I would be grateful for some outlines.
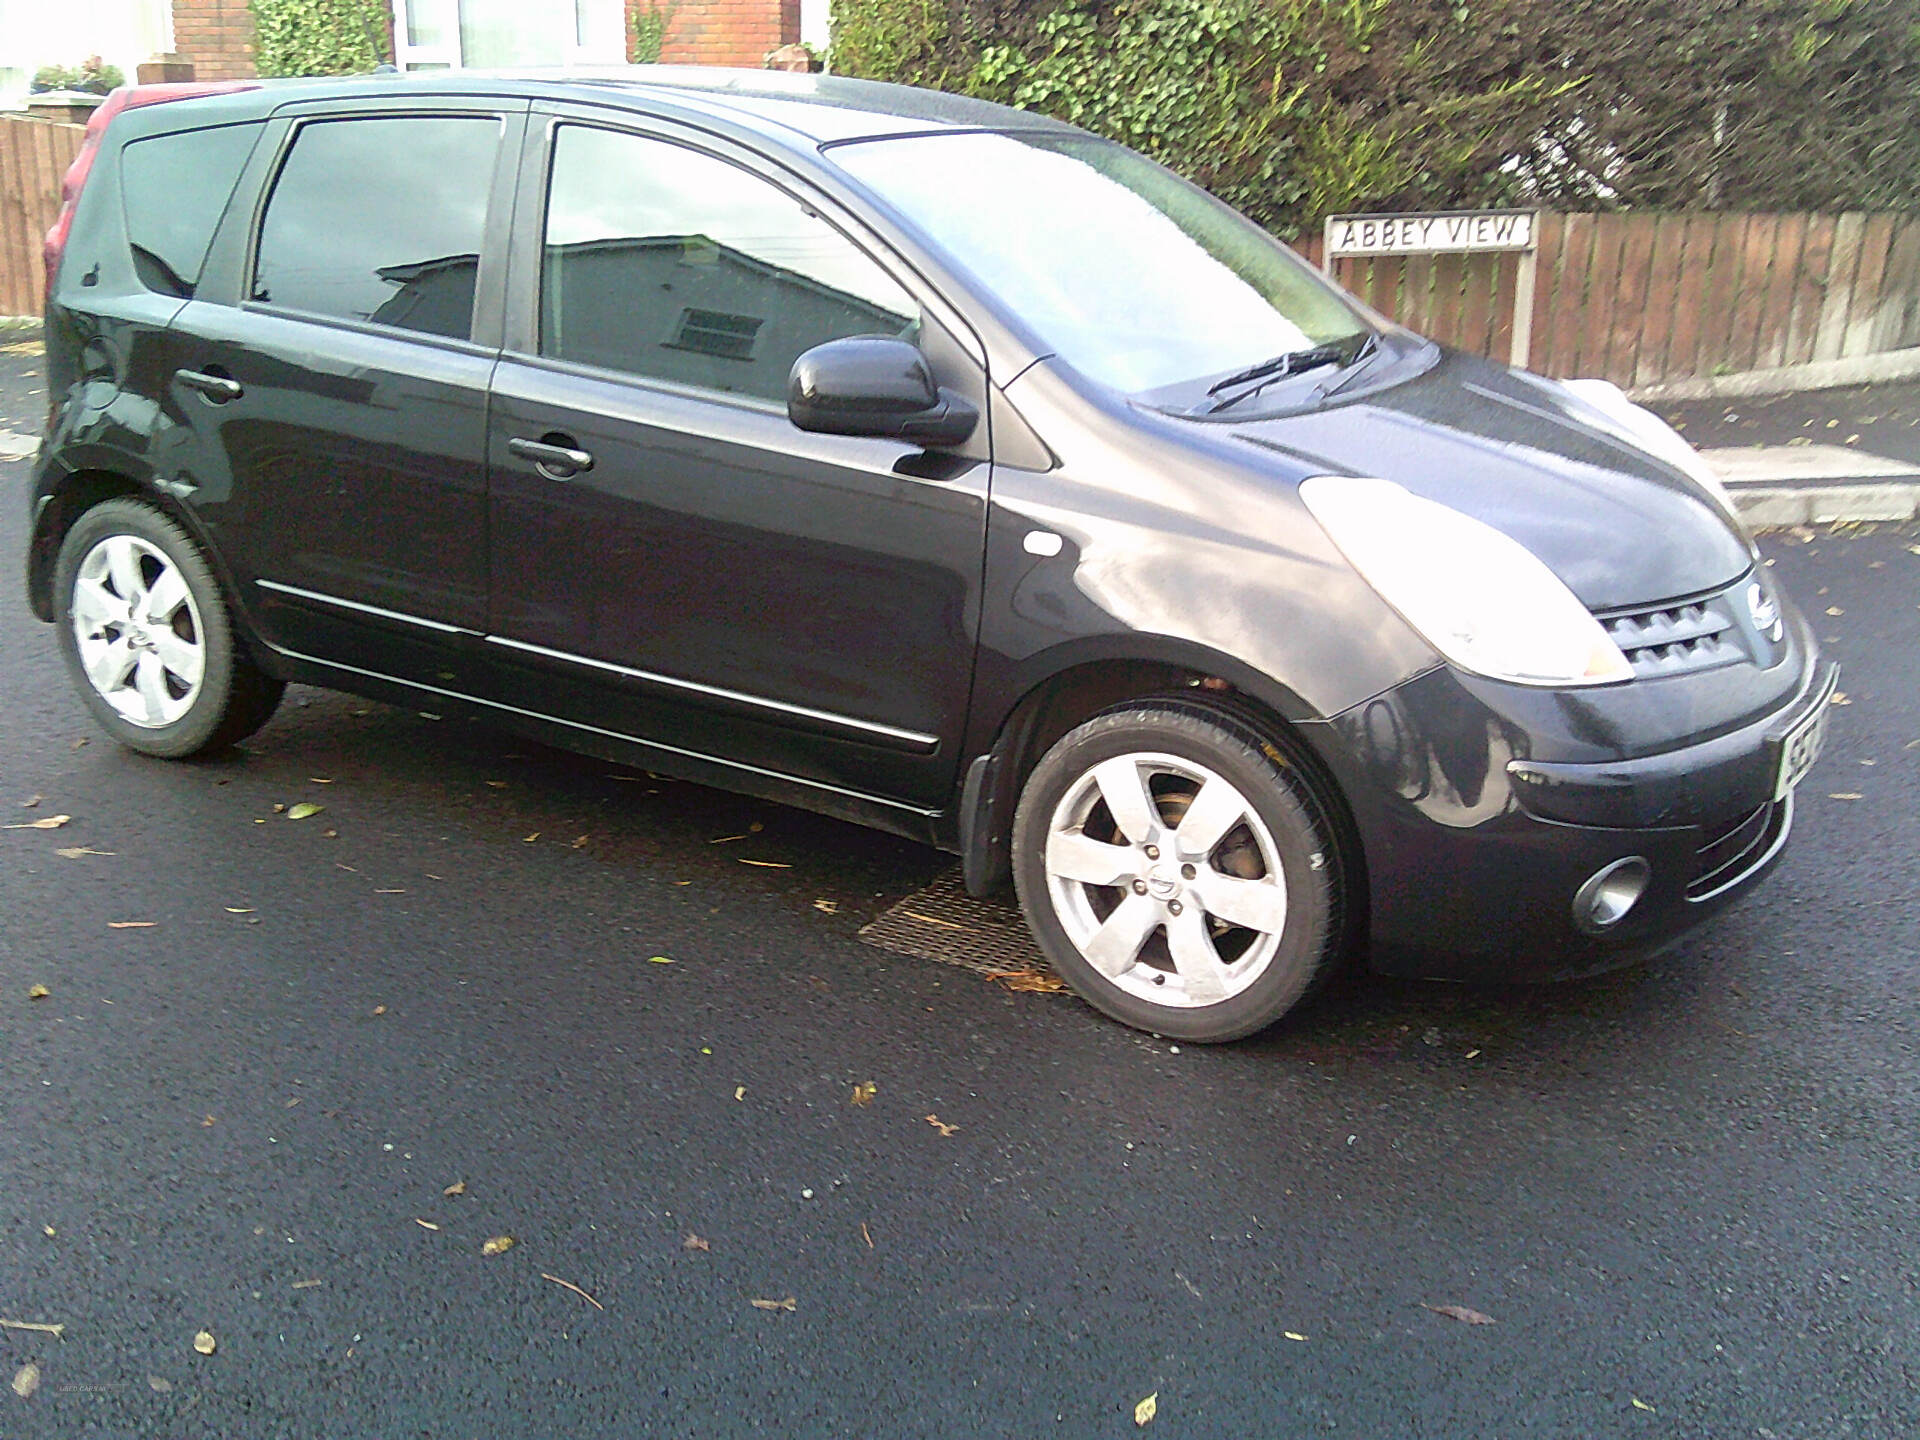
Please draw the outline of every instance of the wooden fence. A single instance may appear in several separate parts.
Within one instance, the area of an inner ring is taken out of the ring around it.
[[[1603,376],[1629,389],[1697,376],[1860,356],[1920,344],[1920,216],[1900,214],[1637,213],[1542,215],[1529,367],[1553,376]],[[1334,275],[1373,307],[1435,339],[1505,359],[1510,351],[1517,256],[1441,256],[1337,260]],[[38,315],[43,309],[41,239],[58,215],[60,180],[80,147],[82,127],[0,112],[0,315]],[[1318,263],[1318,236],[1297,247]]]
[[[0,113],[0,316],[38,316],[43,308],[43,237],[58,215],[62,177],[78,152],[85,127],[16,114]]]
[[[1686,378],[1860,356],[1920,344],[1920,215],[1886,214],[1638,213],[1542,215],[1529,368],[1558,377],[1600,376],[1630,388]],[[1378,310],[1426,335],[1504,360],[1509,355],[1518,256],[1452,256],[1338,259],[1335,277]],[[1297,248],[1318,263],[1317,237]]]

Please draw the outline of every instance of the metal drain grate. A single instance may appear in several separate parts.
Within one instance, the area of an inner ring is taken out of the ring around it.
[[[861,940],[891,952],[958,966],[979,973],[1035,972],[1048,978],[1054,975],[1035,944],[1016,906],[1003,899],[980,900],[965,892],[961,869],[956,865],[923,889],[895,904],[858,932]]]

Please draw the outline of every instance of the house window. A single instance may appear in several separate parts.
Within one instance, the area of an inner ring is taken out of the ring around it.
[[[619,65],[625,62],[624,7],[622,0],[394,0],[396,61],[401,69]]]
[[[689,308],[682,311],[675,338],[669,343],[676,347],[731,359],[748,360],[752,358],[755,339],[763,321],[758,318],[705,309]]]

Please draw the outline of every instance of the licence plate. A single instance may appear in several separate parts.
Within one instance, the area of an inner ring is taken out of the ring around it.
[[[1811,714],[1799,721],[1780,743],[1780,758],[1774,793],[1775,801],[1785,798],[1801,781],[1819,758],[1825,742],[1831,695],[1830,687]]]

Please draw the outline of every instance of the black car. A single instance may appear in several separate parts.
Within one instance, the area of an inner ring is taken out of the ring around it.
[[[1350,956],[1392,973],[1517,978],[1587,973],[1649,952],[1751,885],[1780,855],[1835,681],[1723,496],[1679,437],[1606,385],[1555,382],[1440,348],[1366,310],[1237,213],[1125,148],[1029,113],[849,79],[666,69],[552,76],[437,75],[117,91],[96,115],[48,249],[49,429],[33,480],[29,589],[99,724],[136,751],[180,758],[244,738],[297,680],[504,724],[565,746],[857,820],[958,852],[975,894],[1013,883],[1044,952],[1089,1002],[1122,1021],[1180,1039],[1227,1040],[1267,1025]]]

